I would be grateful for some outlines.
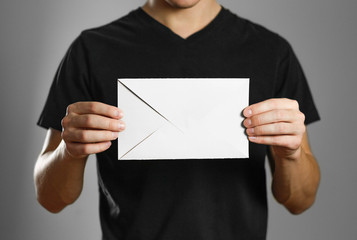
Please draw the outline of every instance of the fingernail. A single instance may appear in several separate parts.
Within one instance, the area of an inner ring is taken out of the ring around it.
[[[118,126],[120,130],[124,130],[125,128],[125,123],[119,123],[119,126]]]
[[[248,119],[247,122],[247,123],[249,127],[252,123],[251,119]]]
[[[112,132],[112,135],[115,140],[118,136],[120,134],[117,132]]]
[[[247,114],[248,116],[252,115],[252,110],[250,109],[247,110]]]
[[[256,140],[258,138],[255,136],[249,136],[248,138],[251,140]]]
[[[254,128],[250,128],[248,129],[247,130],[248,135],[249,134],[253,134],[254,132]]]

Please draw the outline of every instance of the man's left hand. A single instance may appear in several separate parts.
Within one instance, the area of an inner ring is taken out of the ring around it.
[[[244,109],[243,114],[246,118],[243,123],[246,128],[246,132],[250,141],[256,143],[261,144],[270,145],[274,154],[280,158],[287,159],[297,159],[300,155],[302,139],[306,130],[304,122],[306,116],[299,110],[299,106],[297,101],[284,98],[278,99],[271,99],[251,105]]]

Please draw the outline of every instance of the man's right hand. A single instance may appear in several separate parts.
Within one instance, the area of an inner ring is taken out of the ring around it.
[[[115,140],[118,136],[119,132],[125,130],[125,124],[121,119],[123,115],[122,109],[99,102],[78,102],[68,106],[66,115],[62,120],[62,138],[64,141],[66,146],[66,150],[72,157],[79,158],[86,157],[91,154],[102,152],[109,148],[112,140]]]

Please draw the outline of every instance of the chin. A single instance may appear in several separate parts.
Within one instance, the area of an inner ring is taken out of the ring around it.
[[[199,2],[201,1],[199,0],[165,0],[167,3],[173,7],[178,8],[190,8],[194,6]]]

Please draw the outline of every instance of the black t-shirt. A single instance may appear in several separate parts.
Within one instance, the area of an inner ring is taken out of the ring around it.
[[[104,26],[82,32],[70,47],[57,72],[45,106],[38,123],[42,127],[61,130],[61,121],[69,104],[79,101],[98,101],[115,106],[117,102],[116,85],[119,78],[250,78],[250,104],[275,97],[284,97],[298,100],[301,110],[306,116],[306,124],[319,119],[303,72],[289,44],[278,35],[269,31],[263,27],[241,18],[223,8],[213,21],[203,29],[185,39],[180,37],[152,18],[140,8],[117,20]],[[236,240],[240,239],[261,240],[266,238],[267,215],[266,185],[264,164],[267,146],[249,143],[249,159],[130,161],[117,160],[117,144],[115,141],[109,150],[97,155],[97,163],[100,198],[100,216],[103,235],[103,239],[143,239],[147,240],[176,239],[208,240],[215,239]]]

